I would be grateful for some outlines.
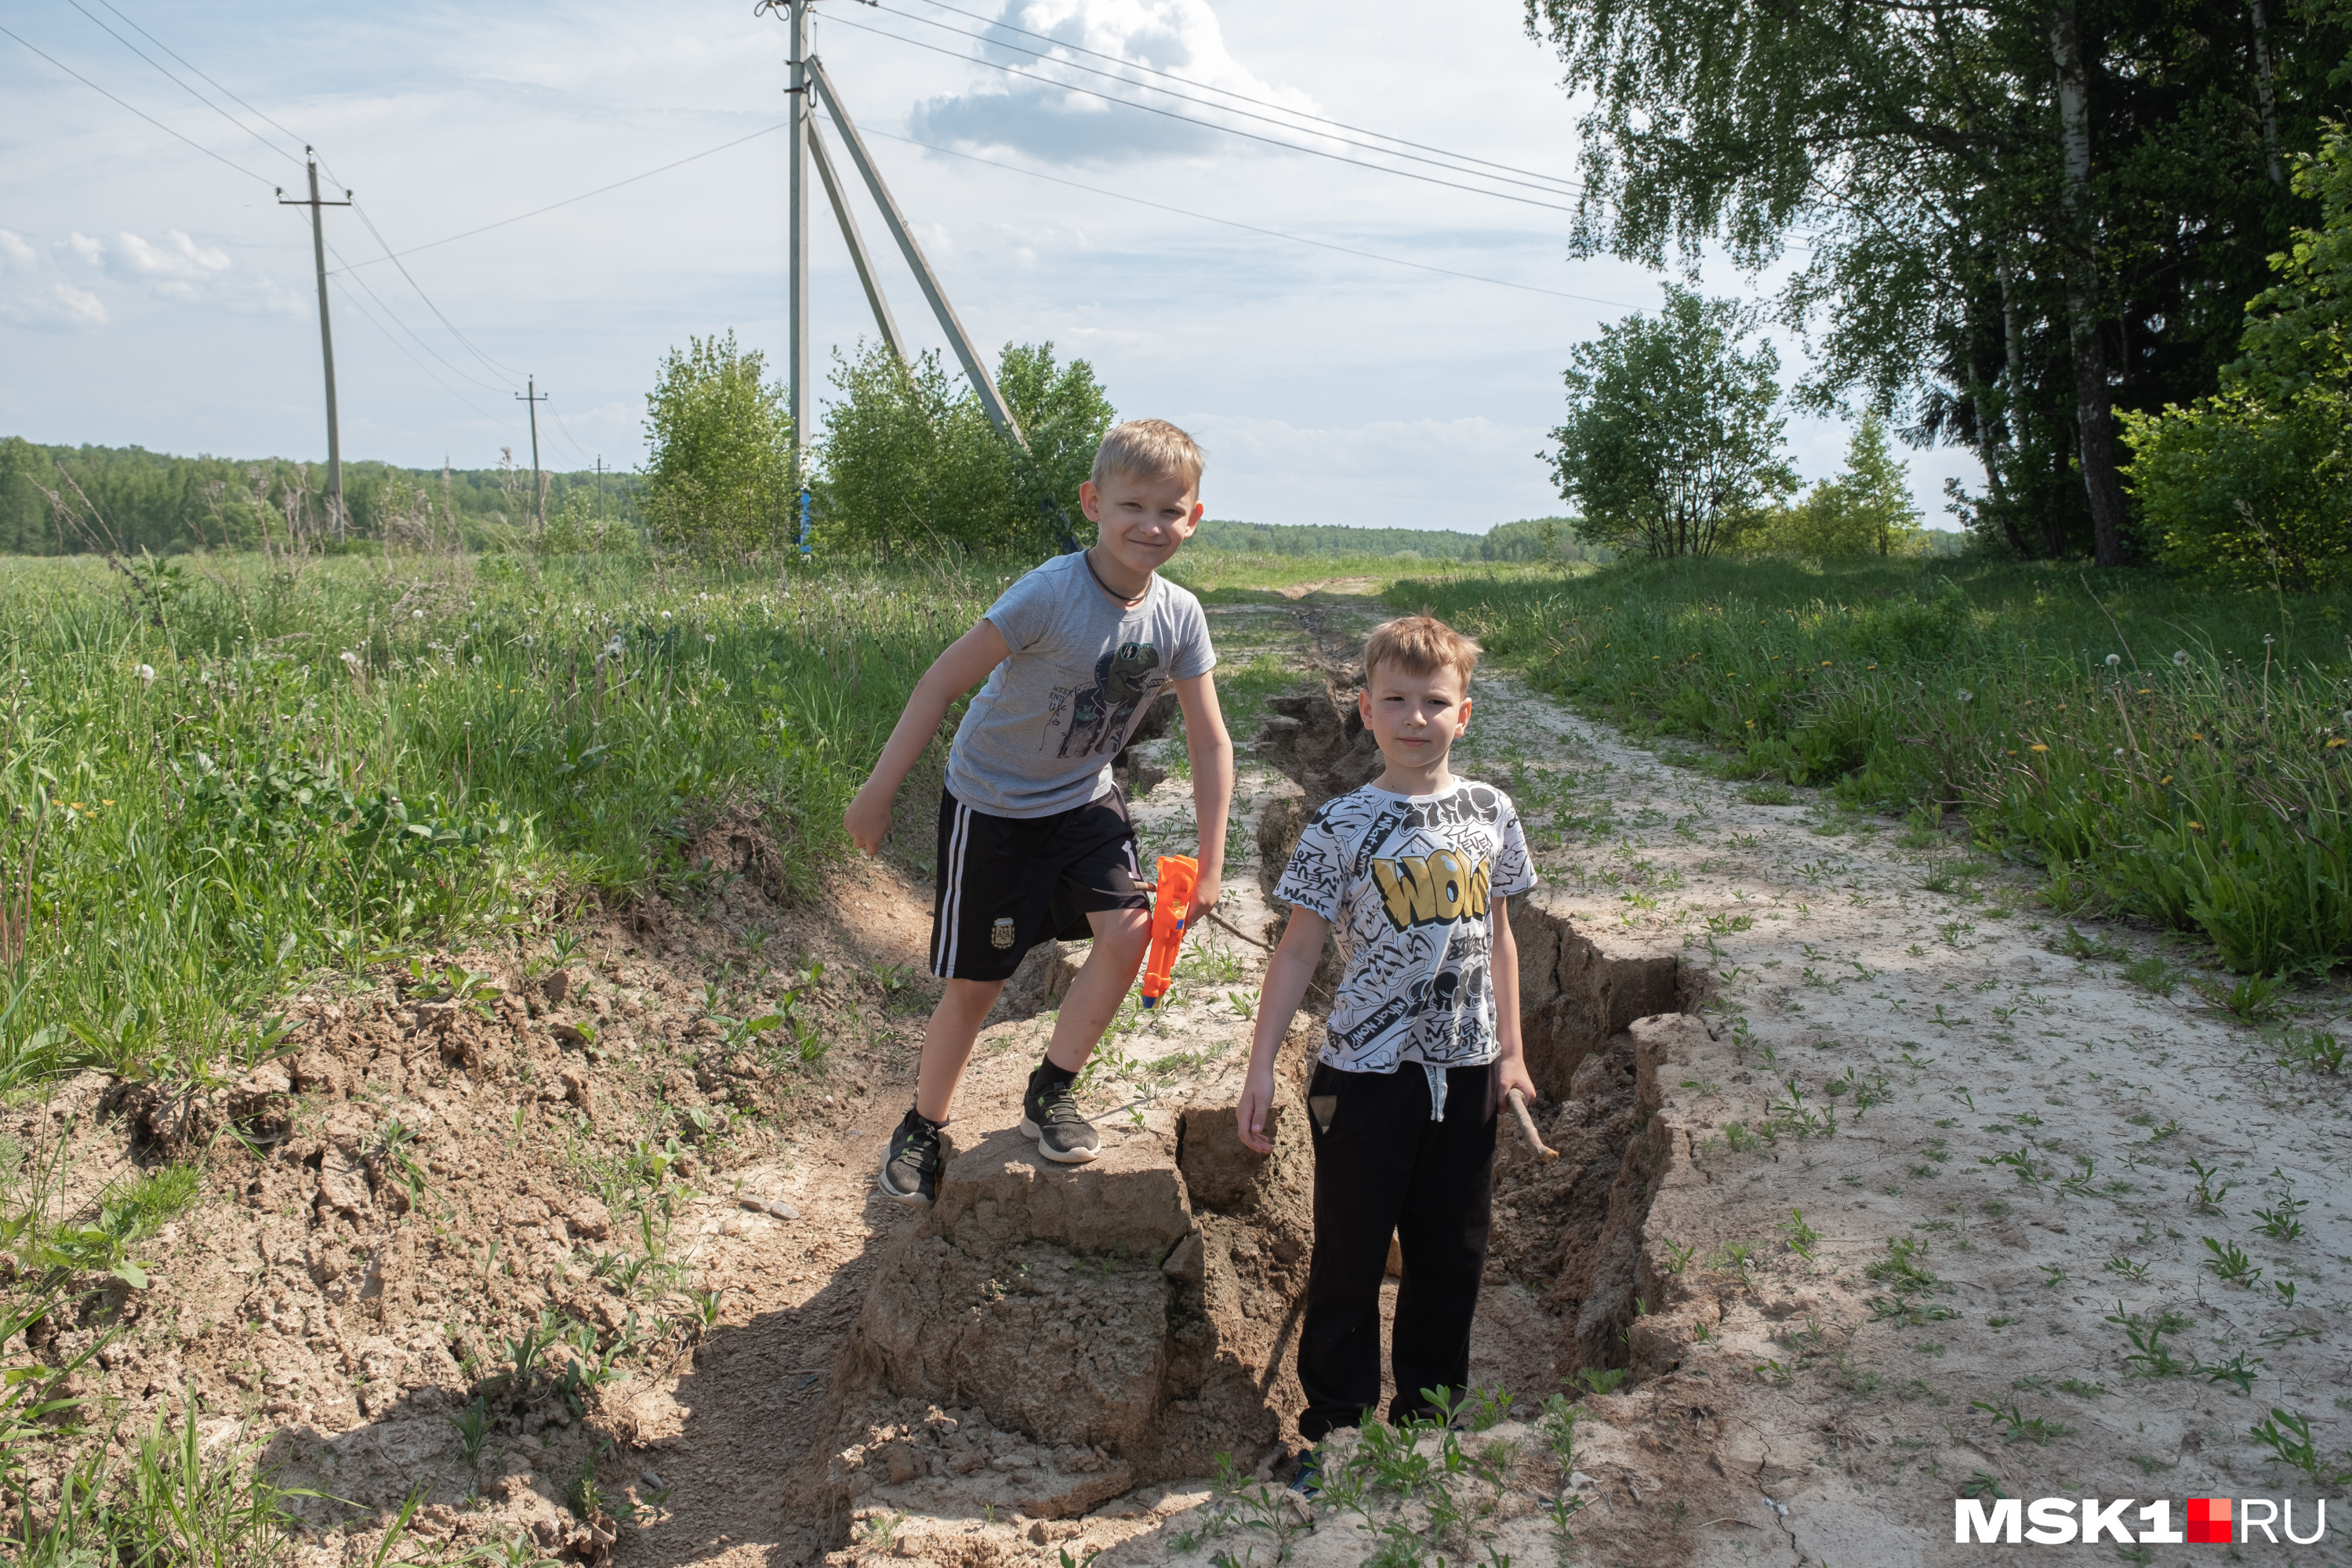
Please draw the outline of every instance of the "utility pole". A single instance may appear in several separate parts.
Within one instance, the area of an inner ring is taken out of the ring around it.
[[[527,378],[528,394],[513,395],[519,400],[526,401],[529,405],[532,450],[535,519],[538,529],[544,533],[544,489],[540,460],[539,444],[536,428],[536,403],[547,400],[547,395],[536,395],[535,378]]]
[[[602,482],[603,471],[600,453],[595,458],[598,516],[601,522],[604,515],[604,491]]]
[[[785,0],[790,32],[789,139],[789,384],[792,471],[794,487],[806,494],[805,458],[810,399],[809,210],[807,182],[807,133],[811,124],[805,23],[812,0]]]
[[[347,537],[341,470],[337,400],[323,238],[322,206],[352,205],[349,189],[342,201],[323,201],[320,195],[318,163],[307,145],[309,199],[288,201],[279,186],[277,191],[279,205],[306,205],[311,209],[320,321],[323,358],[328,446],[328,469],[326,500],[330,519],[339,541]]]

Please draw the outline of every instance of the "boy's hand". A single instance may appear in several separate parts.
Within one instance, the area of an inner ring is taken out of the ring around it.
[[[845,815],[844,826],[858,847],[869,856],[877,855],[884,837],[890,829],[895,790],[886,793],[877,790],[870,780],[868,785],[858,792]]]
[[[1491,1081],[1491,1100],[1488,1116],[1497,1115],[1506,1103],[1510,1090],[1517,1088],[1531,1106],[1540,1098],[1526,1067],[1523,1056],[1511,1055],[1498,1058]]]
[[[1197,933],[1202,921],[1217,904],[1221,891],[1220,880],[1213,877],[1202,876],[1197,880],[1194,895],[1188,911],[1185,929],[1188,936]]]
[[[1236,1112],[1239,1136],[1246,1147],[1260,1154],[1271,1153],[1273,1146],[1264,1131],[1265,1122],[1275,1096],[1271,1070],[1261,1072],[1254,1069],[1247,1074]]]

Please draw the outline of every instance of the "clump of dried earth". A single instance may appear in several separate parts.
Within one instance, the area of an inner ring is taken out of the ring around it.
[[[192,1399],[208,1445],[250,1448],[309,1499],[308,1562],[362,1561],[412,1489],[426,1500],[404,1553],[430,1560],[520,1537],[545,1557],[629,1563],[1159,1563],[1368,1561],[1392,1537],[1429,1555],[1656,1563],[1941,1562],[1955,1495],[2315,1495],[2250,1433],[2273,1405],[2308,1420],[2323,1457],[2352,1447],[2340,1391],[2351,1128],[2336,1080],[2277,1068],[2273,1045],[2174,985],[2153,934],[2109,927],[2087,943],[1952,835],[1712,781],[1496,679],[1483,681],[1462,771],[1511,788],[1528,821],[1547,885],[1513,907],[1549,1164],[1505,1142],[1472,1379],[1514,1399],[1455,1445],[1481,1478],[1442,1493],[1408,1483],[1311,1505],[1263,1485],[1297,1444],[1293,1351],[1306,1262],[1307,1157],[1295,1097],[1263,1162],[1233,1139],[1230,1111],[1273,912],[1251,872],[1355,747],[1333,699],[1374,606],[1322,595],[1211,609],[1228,666],[1310,670],[1244,771],[1224,929],[1194,947],[1166,1005],[1122,1014],[1081,1089],[1107,1139],[1095,1166],[1050,1167],[1017,1135],[1018,1092],[1082,949],[1034,953],[983,1038],[958,1110],[940,1204],[919,1213],[877,1196],[870,1172],[904,1102],[928,1003],[922,823],[909,811],[909,868],[876,868],[822,909],[777,905],[755,821],[722,824],[700,848],[736,881],[698,911],[648,905],[579,931],[580,950],[441,954],[489,978],[480,1007],[394,975],[317,984],[286,1004],[293,1056],[223,1092],[176,1099],[88,1077],[11,1114],[27,1172],[64,1152],[52,1212],[82,1215],[125,1169],[169,1159],[203,1164],[202,1203],[143,1247],[151,1288],[113,1291],[35,1348],[56,1365],[112,1327],[77,1388],[125,1435]],[[1137,817],[1147,852],[1189,848],[1190,806],[1172,740],[1141,749]],[[794,999],[823,1060],[730,1026],[782,1002],[810,959],[826,966]],[[1572,1436],[1535,1414],[1562,1386],[1581,1395]],[[475,1457],[454,1420],[479,1395],[493,1424]],[[1340,731],[1318,778],[1298,752],[1330,716]],[[1360,1449],[1339,1445],[1335,1475],[1394,1475]],[[1293,1097],[1313,1031],[1302,1025],[1285,1051]]]

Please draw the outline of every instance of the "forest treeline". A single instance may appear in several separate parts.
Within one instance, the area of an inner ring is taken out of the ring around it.
[[[42,446],[13,437],[0,438],[0,554],[58,554],[102,548],[163,554],[200,548],[250,549],[270,537],[324,537],[323,465],[286,460],[184,457],[130,447]],[[436,529],[450,542],[474,548],[497,548],[529,537],[533,507],[529,468],[415,469],[369,460],[343,465],[349,536],[364,540]],[[635,530],[643,480],[634,474],[555,471],[545,475],[548,519],[607,517],[615,525]]]
[[[1574,520],[1566,518],[1532,519],[1503,523],[1482,534],[1452,530],[1268,524],[1211,518],[1203,521],[1190,544],[1192,549],[1278,555],[1328,555],[1416,556],[1430,560],[1513,562],[1606,562],[1614,552],[1583,542],[1573,533]]]

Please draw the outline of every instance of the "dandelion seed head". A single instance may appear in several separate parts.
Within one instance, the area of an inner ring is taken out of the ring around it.
[[[1967,703],[1972,700],[1972,692],[1965,689],[1958,690],[1957,699],[1960,703]]]
[[[2111,669],[2117,668],[2122,661],[2120,656],[2115,653],[2111,653],[2105,657],[2105,664]]]
[[[2184,668],[2188,667],[2190,661],[2189,657],[2185,650],[2177,650],[2172,657],[2172,662],[2178,667]]]
[[[134,675],[144,683],[152,683],[156,678],[156,672],[152,666],[142,663],[135,667]]]

